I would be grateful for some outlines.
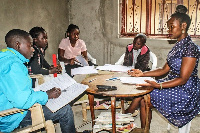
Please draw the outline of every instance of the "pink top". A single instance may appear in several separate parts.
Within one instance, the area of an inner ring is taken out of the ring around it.
[[[79,55],[81,55],[81,52],[88,50],[87,49],[84,41],[80,39],[77,40],[75,45],[76,46],[72,47],[70,42],[69,37],[62,39],[59,45],[59,48],[65,50],[64,57],[68,59],[74,58]],[[65,63],[66,65],[69,63]]]

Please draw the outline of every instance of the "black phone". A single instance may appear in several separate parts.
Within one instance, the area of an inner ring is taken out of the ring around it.
[[[98,89],[98,91],[108,91],[117,90],[117,87],[115,86],[101,85],[96,85],[96,86]]]

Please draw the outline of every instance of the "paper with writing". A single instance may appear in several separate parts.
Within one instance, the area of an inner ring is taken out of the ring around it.
[[[76,56],[76,60],[80,63],[81,66],[89,66],[88,62],[84,59],[86,58],[82,58],[84,57],[80,55],[78,56]]]
[[[78,83],[72,78],[67,74],[62,74],[64,75],[61,75],[39,86],[34,89],[36,91],[46,91],[54,87],[60,88],[62,92],[60,96],[58,98],[54,99],[49,99],[46,105],[52,112],[55,112],[73,100],[85,91],[88,87],[89,86]]]

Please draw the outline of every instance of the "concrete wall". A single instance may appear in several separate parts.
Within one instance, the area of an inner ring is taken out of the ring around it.
[[[107,63],[114,64],[125,51],[126,45],[132,42],[133,38],[126,39],[118,38],[118,0],[70,0],[69,3],[70,6],[69,11],[69,22],[74,23],[78,25],[81,31],[80,38],[85,41],[89,52],[93,57],[97,59],[97,63],[100,65]],[[170,44],[167,40],[155,39],[148,39],[147,44],[150,48],[153,53],[155,53],[158,58],[158,67],[162,67],[165,63],[167,54],[171,49],[174,45],[174,43]],[[199,39],[194,43],[200,44]]]
[[[0,9],[0,25],[1,29],[0,36],[0,49],[5,47],[4,42],[4,36],[10,29],[15,28],[20,28],[29,31],[32,27],[37,26],[41,26],[45,28],[48,34],[49,47],[46,53],[46,57],[47,61],[51,62],[51,54],[57,53],[58,44],[63,37],[69,23],[73,23],[79,26],[81,32],[80,37],[82,39],[86,42],[87,48],[89,52],[93,57],[97,59],[97,64],[102,65],[106,63],[114,64],[125,51],[126,45],[132,42],[133,38],[126,39],[118,38],[118,0],[1,0]],[[147,44],[150,48],[152,52],[156,54],[158,58],[158,67],[163,66],[166,60],[166,56],[169,51],[175,44],[171,44],[166,40],[152,39],[148,39]],[[200,41],[198,40],[194,42],[200,45]]]
[[[17,28],[22,29],[28,31],[33,27],[36,26],[40,26],[44,28],[47,32],[48,35],[49,47],[46,53],[47,55],[47,60],[52,62],[52,58],[51,54],[56,53],[57,55],[57,49],[61,39],[64,37],[64,34],[68,25],[68,18],[67,1],[65,0],[1,0],[0,3],[0,30],[1,28],[0,37],[0,49],[5,48],[4,37],[8,31],[14,28]]]

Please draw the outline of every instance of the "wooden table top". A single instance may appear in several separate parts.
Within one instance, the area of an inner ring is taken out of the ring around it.
[[[86,91],[89,93],[106,96],[124,97],[131,97],[144,95],[152,91],[154,89],[151,87],[146,87],[138,86],[131,84],[124,84],[119,80],[105,80],[107,79],[115,77],[121,77],[130,76],[126,73],[123,73],[113,72],[109,74],[99,74],[86,77],[81,83],[89,86],[89,87]],[[96,85],[103,85],[116,86],[117,88],[117,90],[101,92],[98,92],[98,87],[97,89]],[[91,82],[88,82],[93,79],[96,79]]]

